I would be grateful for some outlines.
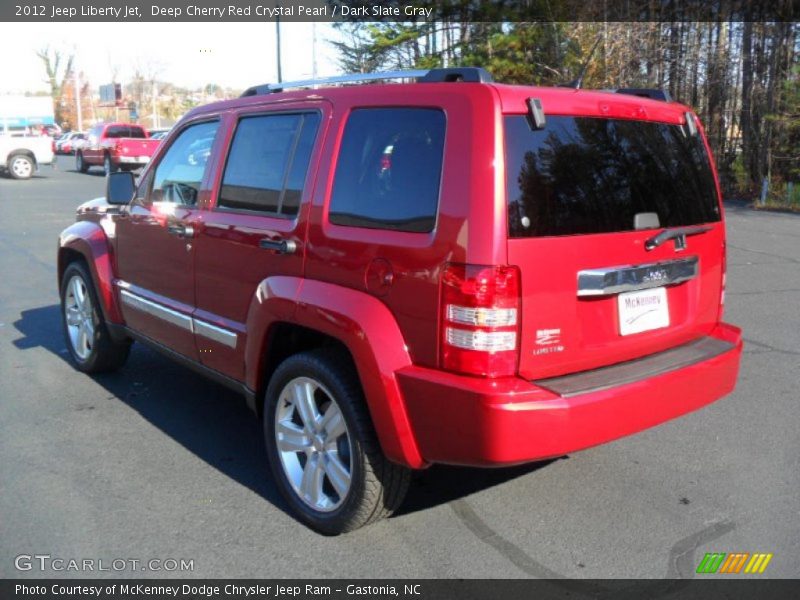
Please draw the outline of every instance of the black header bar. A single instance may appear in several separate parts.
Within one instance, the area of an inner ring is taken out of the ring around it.
[[[375,2],[359,0],[25,0],[3,0],[0,4],[0,21],[13,22],[93,22],[244,22],[251,21],[324,22],[361,21],[424,22],[448,20],[460,22],[531,22],[654,21],[800,21],[800,0],[634,0],[595,2],[584,0],[489,0],[470,2],[462,0],[386,0]]]

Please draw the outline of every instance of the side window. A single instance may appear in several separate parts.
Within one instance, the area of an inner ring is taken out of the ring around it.
[[[445,115],[441,110],[408,108],[371,108],[354,110],[347,121],[339,153],[329,211],[330,222],[341,225],[414,232],[431,232],[435,224],[441,175],[445,129]]]
[[[168,202],[192,206],[196,204],[200,186],[218,127],[218,120],[189,126],[180,133],[162,157],[154,172],[152,189],[150,195],[150,202]]]
[[[243,117],[239,122],[231,146],[222,182],[218,204],[221,208],[256,211],[285,216],[293,216],[297,214],[320,118],[318,113],[282,114]]]

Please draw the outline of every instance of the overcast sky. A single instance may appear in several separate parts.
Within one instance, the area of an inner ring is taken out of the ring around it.
[[[227,87],[242,89],[253,85],[277,80],[276,67],[275,23],[73,23],[0,23],[0,93],[17,93],[47,90],[44,66],[34,52],[46,46],[74,51],[79,68],[86,76],[94,88],[110,82],[114,71],[118,72],[117,81],[124,82],[130,79],[137,64],[145,75],[154,70],[158,75],[158,79],[193,88],[212,82]],[[309,78],[312,71],[312,23],[281,23],[283,80]],[[335,53],[327,40],[336,38],[336,33],[328,23],[317,23],[316,28],[317,76],[333,75],[337,73]]]

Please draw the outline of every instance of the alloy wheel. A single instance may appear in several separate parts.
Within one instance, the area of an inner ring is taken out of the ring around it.
[[[79,359],[83,361],[88,359],[93,349],[95,328],[94,319],[94,312],[91,297],[84,281],[80,276],[75,275],[68,281],[64,305],[65,317],[68,335],[73,350]]]
[[[333,396],[320,382],[308,377],[298,377],[288,382],[279,395],[274,422],[276,445],[283,473],[297,496],[309,507],[319,512],[330,512],[337,509],[346,499],[352,483],[352,448],[350,436],[344,416]]]

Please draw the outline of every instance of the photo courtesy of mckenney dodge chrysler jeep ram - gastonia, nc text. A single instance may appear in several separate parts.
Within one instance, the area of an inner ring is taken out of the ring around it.
[[[81,205],[76,222],[60,235],[58,269],[63,323],[69,351],[77,368],[91,374],[122,367],[135,339],[243,393],[261,421],[274,479],[296,517],[326,535],[349,531],[388,515],[402,503],[412,471],[437,463],[480,466],[510,465],[559,456],[640,431],[709,404],[734,390],[742,347],[741,330],[723,322],[726,262],[725,228],[716,171],[702,127],[693,111],[654,90],[595,91],[496,84],[482,68],[462,68],[355,76],[251,87],[239,98],[192,109],[161,143],[137,183],[129,171],[109,174],[107,196]],[[413,81],[405,84],[375,83],[394,76]]]

